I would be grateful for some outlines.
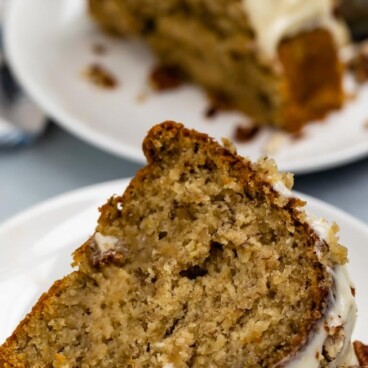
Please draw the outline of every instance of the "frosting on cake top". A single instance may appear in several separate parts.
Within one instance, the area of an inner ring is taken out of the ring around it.
[[[273,58],[275,56],[279,42],[285,37],[294,35],[302,31],[321,27],[329,29],[338,43],[343,43],[346,38],[345,30],[341,23],[337,21],[333,14],[333,0],[242,0],[250,22],[256,34],[259,48],[262,54],[269,58]]]

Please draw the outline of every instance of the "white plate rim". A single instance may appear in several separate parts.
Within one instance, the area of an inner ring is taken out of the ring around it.
[[[127,158],[139,163],[144,163],[145,159],[140,147],[121,142],[113,138],[99,133],[79,119],[51,98],[42,88],[27,70],[27,66],[18,55],[17,43],[13,41],[13,30],[17,25],[17,15],[21,13],[22,2],[28,0],[12,0],[7,6],[7,10],[4,25],[4,46],[8,60],[15,75],[29,95],[44,109],[55,122],[69,132],[101,149],[117,156]],[[368,140],[333,152],[322,154],[317,159],[307,157],[303,159],[299,158],[295,163],[291,159],[287,164],[279,163],[280,170],[292,172],[296,174],[306,174],[334,168],[354,162],[368,156]]]
[[[46,199],[37,204],[26,209],[12,216],[8,219],[0,223],[0,233],[4,232],[9,228],[14,226],[15,224],[24,222],[31,218],[49,211],[67,206],[76,200],[81,201],[88,198],[95,199],[100,192],[105,192],[105,188],[121,187],[123,191],[130,182],[132,178],[127,178],[125,179],[120,179],[94,184],[73,190],[60,194],[49,199]],[[120,194],[118,193],[111,193],[111,195],[116,194]]]
[[[22,1],[15,0],[8,3],[6,11],[6,16],[4,20],[4,47],[6,56],[14,74],[28,94],[35,102],[39,104],[54,121],[69,132],[103,150],[118,156],[124,156],[140,164],[145,161],[142,151],[133,146],[123,145],[119,142],[106,136],[101,135],[63,108],[59,104],[55,102],[48,96],[47,92],[42,89],[27,71],[26,65],[22,63],[22,59],[17,57],[17,51],[16,42],[13,42],[12,31],[16,25],[15,19],[20,7],[22,6]]]

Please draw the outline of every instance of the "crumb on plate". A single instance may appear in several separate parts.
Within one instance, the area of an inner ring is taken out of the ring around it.
[[[236,127],[234,136],[234,140],[240,143],[248,142],[255,138],[259,132],[260,131],[260,127],[259,126],[251,125],[245,125],[241,124]]]
[[[179,68],[175,66],[169,66],[160,64],[155,66],[151,72],[150,77],[150,83],[153,88],[158,91],[162,91],[170,89],[176,88],[182,85],[185,79],[183,74]]]
[[[85,68],[82,73],[83,77],[90,82],[99,87],[106,89],[112,89],[116,88],[118,84],[117,80],[113,74],[105,67],[97,63],[93,63]]]
[[[105,55],[107,52],[107,48],[105,44],[98,42],[99,43],[94,43],[92,46],[92,52],[96,55]]]

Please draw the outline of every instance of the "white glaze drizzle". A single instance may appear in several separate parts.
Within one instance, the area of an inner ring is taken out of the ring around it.
[[[273,184],[273,189],[277,192],[283,196],[287,198],[289,198],[293,197],[293,194],[291,190],[287,188],[283,181],[277,181],[277,182]]]
[[[285,368],[320,368],[320,362],[319,357],[322,357],[322,352],[325,341],[328,337],[328,333],[325,327],[331,328],[341,326],[343,326],[344,340],[343,344],[335,359],[327,365],[330,368],[345,368],[356,365],[357,361],[351,345],[351,336],[354,328],[356,317],[356,305],[354,297],[351,290],[352,285],[346,270],[346,266],[337,266],[332,273],[334,281],[334,295],[331,295],[331,304],[324,319],[318,325],[306,347],[297,353],[297,354],[290,362],[285,365]]]
[[[115,237],[107,235],[102,235],[101,233],[97,232],[96,232],[94,236],[94,238],[95,242],[101,253],[114,249],[118,244],[119,240]]]
[[[349,277],[346,266],[337,266],[332,270],[328,270],[332,274],[334,285],[334,293],[330,296],[331,302],[325,317],[318,325],[306,347],[297,353],[295,357],[285,365],[285,368],[319,368],[321,362],[316,357],[321,356],[324,344],[328,336],[325,326],[331,328],[339,326],[343,326],[345,336],[343,345],[341,349],[338,353],[336,359],[329,363],[328,368],[346,368],[358,365],[357,359],[353,350],[351,343],[351,337],[354,329],[356,318],[356,302],[352,292],[353,285]],[[331,231],[331,227],[326,220],[312,217],[310,214],[306,213],[306,217],[309,224],[321,239],[328,241],[329,235]],[[286,187],[282,180],[273,184],[273,189],[285,198],[289,198],[293,197],[292,191]],[[321,256],[318,244],[314,247],[319,260]]]
[[[346,31],[344,27],[333,15],[333,4],[332,0],[243,0],[243,4],[252,26],[255,32],[258,45],[262,54],[269,58],[275,58],[277,47],[283,38],[297,34],[302,31],[321,27],[329,30],[339,44],[344,43],[347,37]]]

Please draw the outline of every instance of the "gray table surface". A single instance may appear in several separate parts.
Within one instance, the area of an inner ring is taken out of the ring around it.
[[[22,211],[39,202],[68,191],[96,183],[133,176],[140,165],[108,154],[76,138],[54,125],[51,125],[44,136],[35,144],[26,148],[0,150],[0,222]],[[323,200],[353,215],[368,224],[368,158],[353,164],[319,173],[300,176],[295,177],[295,189]]]

